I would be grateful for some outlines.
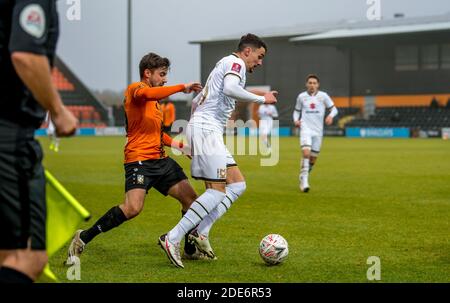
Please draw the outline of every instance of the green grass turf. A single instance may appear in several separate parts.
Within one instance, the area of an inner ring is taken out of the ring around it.
[[[450,142],[437,139],[365,139],[325,138],[321,155],[310,178],[311,190],[308,194],[299,193],[298,184],[300,156],[298,138],[281,138],[280,162],[275,167],[260,167],[259,156],[237,156],[236,159],[247,180],[247,191],[214,227],[211,233],[211,242],[218,256],[218,261],[185,261],[185,270],[174,268],[156,243],[158,236],[170,230],[180,219],[180,206],[174,199],[164,197],[154,190],[149,193],[143,213],[136,218],[109,232],[101,235],[88,245],[82,256],[81,273],[82,282],[366,282],[367,261],[368,256],[379,256],[381,260],[381,282],[450,282]],[[122,162],[124,139],[116,137],[86,138],[63,139],[59,154],[48,151],[48,139],[41,138],[46,154],[44,164],[91,213],[93,218],[81,228],[88,227],[110,208],[123,201],[124,181]],[[269,267],[264,265],[258,254],[258,245],[264,235],[277,232],[288,240],[290,253],[286,262],[278,266]],[[66,269],[62,264],[67,246],[49,261],[55,273],[65,281]],[[185,169],[189,175],[189,160],[185,157],[174,157]],[[191,181],[198,194],[203,192],[203,184],[198,181]]]

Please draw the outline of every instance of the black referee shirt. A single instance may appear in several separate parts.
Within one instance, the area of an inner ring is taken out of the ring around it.
[[[33,53],[47,56],[52,66],[59,32],[58,18],[55,0],[0,0],[0,127],[27,128],[38,128],[43,121],[45,117],[46,112],[37,102],[16,73],[11,61],[11,56],[12,52],[17,51]]]

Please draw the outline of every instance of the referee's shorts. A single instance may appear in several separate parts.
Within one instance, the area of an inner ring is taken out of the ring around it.
[[[32,250],[46,250],[46,203],[44,170],[41,163],[43,156],[41,146],[34,138],[34,129],[11,128],[0,125],[0,250],[24,249],[28,247],[28,241]]]

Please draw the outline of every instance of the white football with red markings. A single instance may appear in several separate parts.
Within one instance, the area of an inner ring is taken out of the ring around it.
[[[259,250],[259,254],[266,264],[270,265],[274,265],[279,264],[284,261],[287,257],[289,252],[288,248],[288,244],[286,240],[280,235],[276,234],[269,234],[262,239],[260,243]]]

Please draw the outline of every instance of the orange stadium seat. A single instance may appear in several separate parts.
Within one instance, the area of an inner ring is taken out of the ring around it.
[[[75,89],[74,85],[66,79],[62,73],[55,67],[52,70],[52,80],[56,87],[59,91],[74,91]]]

